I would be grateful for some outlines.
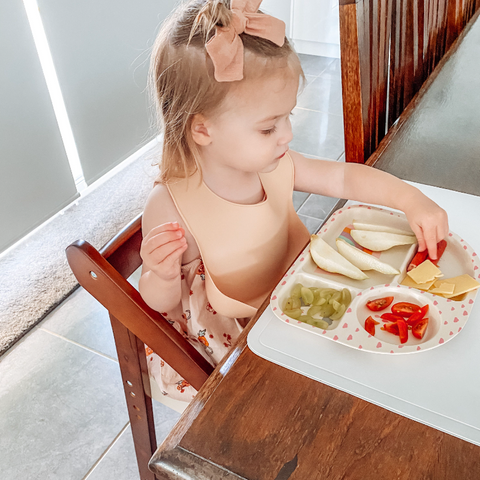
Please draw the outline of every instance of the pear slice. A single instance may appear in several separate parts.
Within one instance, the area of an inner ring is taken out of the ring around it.
[[[323,239],[316,235],[311,235],[310,252],[315,263],[321,268],[332,273],[338,273],[357,280],[362,280],[369,277],[359,269],[326,243]]]
[[[372,255],[363,252],[342,239],[337,239],[336,242],[337,248],[340,254],[361,270],[374,270],[387,275],[396,275],[400,273],[399,271],[390,265],[381,261]]]
[[[403,230],[391,227],[379,225],[364,223],[357,222],[353,220],[354,229],[359,230],[370,231],[391,233],[403,235],[414,235],[411,230]]]
[[[363,247],[373,251],[383,251],[399,245],[404,245],[415,244],[417,241],[415,235],[403,235],[391,233],[359,230],[351,230],[350,234],[357,243]]]

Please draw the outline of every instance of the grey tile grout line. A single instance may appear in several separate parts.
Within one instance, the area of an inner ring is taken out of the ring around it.
[[[316,110],[303,107],[296,106],[295,109],[319,113],[336,116],[337,117],[343,117],[343,113],[341,114],[337,114],[320,110]]]
[[[312,217],[312,216],[300,213],[297,212],[297,214],[310,219],[319,221],[323,222],[324,221],[326,217],[321,219],[320,219],[316,217]]]
[[[81,344],[49,330],[43,327],[40,327],[39,330],[41,330],[45,332],[63,340],[86,350],[92,353],[96,354],[105,358],[118,364],[118,360],[110,356],[98,351]]]
[[[130,424],[130,422],[127,422],[126,424],[117,435],[106,449],[94,463],[83,478],[81,479],[83,480],[87,480],[88,478],[103,459],[113,447],[114,445],[126,430]]]

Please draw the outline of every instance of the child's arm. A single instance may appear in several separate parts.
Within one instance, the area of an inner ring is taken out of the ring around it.
[[[182,225],[181,219],[166,188],[158,184],[152,191],[147,201],[142,220],[143,239],[140,253],[143,261],[141,278],[139,284],[140,293],[147,304],[155,310],[161,312],[170,311],[179,305],[181,300],[181,272],[182,258],[196,256],[196,245],[194,240],[190,241],[190,235]]]
[[[410,225],[419,242],[419,252],[427,248],[431,258],[435,259],[437,255],[437,243],[445,237],[448,232],[448,220],[446,212],[417,189],[394,176],[380,170],[365,165],[324,160],[308,159],[295,152],[291,152],[295,167],[295,189],[300,191],[382,205],[403,211],[406,215]]]

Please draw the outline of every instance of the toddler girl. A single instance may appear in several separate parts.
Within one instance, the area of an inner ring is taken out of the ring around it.
[[[164,139],[159,178],[147,201],[143,218],[144,238],[141,251],[143,266],[139,289],[147,304],[161,313],[214,365],[223,357],[246,323],[254,314],[309,239],[309,233],[296,214],[292,201],[293,190],[384,205],[404,211],[419,242],[420,251],[427,247],[432,258],[436,258],[436,245],[448,232],[447,218],[444,211],[415,188],[384,172],[362,165],[310,159],[288,149],[292,137],[290,114],[295,106],[298,87],[303,75],[299,60],[285,36],[285,26],[281,21],[257,11],[262,0],[194,0],[178,8],[164,25],[154,47],[151,69],[159,113],[163,124]],[[164,394],[189,401],[195,393],[194,389],[157,356],[147,349],[150,372]]]

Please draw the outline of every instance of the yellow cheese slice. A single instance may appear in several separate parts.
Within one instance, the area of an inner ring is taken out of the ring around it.
[[[418,284],[424,284],[435,280],[442,275],[441,270],[433,264],[430,260],[426,260],[418,266],[412,270],[406,273],[412,280]]]
[[[416,288],[420,290],[428,291],[434,284],[437,280],[436,278],[428,282],[421,284],[419,284],[414,281],[407,275],[405,277],[400,284],[409,287]]]
[[[451,283],[448,283],[444,281],[436,280],[429,291],[431,293],[439,295],[450,295],[454,294],[455,288],[455,284]]]
[[[464,293],[466,293],[476,289],[480,287],[480,283],[478,282],[468,274],[464,274],[459,276],[447,279],[441,280],[443,282],[455,285],[455,289],[452,294],[448,294],[442,295],[448,298],[456,297]]]

